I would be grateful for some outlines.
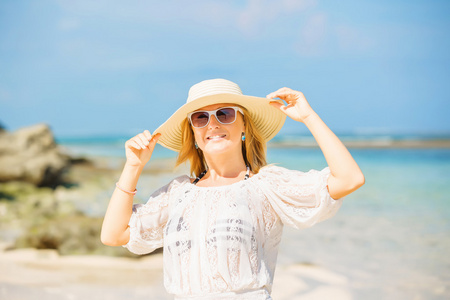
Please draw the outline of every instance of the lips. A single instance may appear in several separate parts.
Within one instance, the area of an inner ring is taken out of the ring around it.
[[[217,135],[212,135],[207,137],[207,140],[216,140],[220,139],[225,138],[226,135],[224,134],[219,134]]]

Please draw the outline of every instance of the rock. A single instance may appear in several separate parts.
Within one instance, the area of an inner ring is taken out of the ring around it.
[[[55,142],[53,135],[49,127],[44,124],[39,124],[33,126],[20,129],[12,133],[4,132],[0,134],[0,182],[13,181],[23,181],[32,183],[38,186],[54,186],[61,182],[61,177],[63,172],[70,164],[70,158],[62,153]]]
[[[77,208],[77,195],[81,197],[90,197],[91,201],[96,196],[80,193],[80,187],[67,188],[61,185],[54,189],[47,187],[39,187],[27,182],[12,181],[5,183],[0,183],[0,250],[5,249],[33,248],[42,249],[56,249],[60,255],[90,254],[116,256],[138,257],[122,247],[111,247],[103,245],[100,240],[100,234],[103,217],[94,217],[86,215]]]

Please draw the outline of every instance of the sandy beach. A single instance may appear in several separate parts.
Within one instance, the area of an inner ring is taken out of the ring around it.
[[[41,250],[28,248],[20,249],[12,249],[10,244],[2,242],[0,249],[0,298],[11,300],[40,299],[44,300],[63,299],[73,300],[80,299],[108,299],[112,300],[127,299],[137,300],[144,299],[173,299],[171,295],[167,294],[163,285],[162,252],[138,258],[119,257],[100,255],[60,255],[57,250],[45,249]],[[331,298],[341,300],[353,299],[348,286],[348,280],[345,276],[318,266],[298,263],[298,264],[282,264],[277,267],[272,296],[277,300],[300,299],[310,300]],[[112,190],[123,160],[99,158],[91,163],[84,163],[73,166],[67,176],[67,180],[78,183],[75,189],[59,187],[54,191],[56,195],[77,202],[77,207],[94,215],[102,214],[107,204],[109,194]],[[183,166],[175,171],[172,170],[173,160],[158,160],[144,170],[139,188],[141,195],[146,195],[175,176],[187,171]],[[145,201],[137,197],[136,202]],[[95,206],[91,201],[97,199]]]
[[[326,1],[304,0],[260,1],[94,1],[86,0],[0,1],[0,300],[115,300],[174,299],[164,288],[164,267],[171,271],[166,278],[171,291],[241,289],[257,280],[260,286],[273,279],[272,300],[450,300],[450,133],[448,84],[450,76],[450,1]],[[131,203],[151,205],[136,206],[129,233],[166,247],[140,257],[124,247],[105,246],[100,239],[105,215],[114,193],[103,236],[104,243],[118,245],[125,243]],[[181,160],[197,152],[206,160],[200,168],[194,158],[195,174],[191,174],[189,165],[175,166],[178,154]],[[151,157],[141,174],[139,166],[151,151]],[[193,186],[185,176],[196,177],[206,171]],[[260,172],[258,161],[272,166]],[[145,150],[146,139],[157,143]],[[127,151],[130,164],[124,169]]]
[[[339,300],[362,299],[368,300],[389,299],[448,299],[450,292],[448,267],[450,260],[446,254],[450,248],[450,241],[448,237],[447,198],[446,193],[438,192],[447,188],[448,181],[445,176],[448,164],[445,152],[389,151],[387,157],[374,160],[374,152],[354,152],[370,180],[362,190],[346,198],[343,206],[336,216],[309,229],[300,231],[286,227],[280,248],[272,295],[274,300],[294,299],[303,300],[335,299]],[[50,249],[13,248],[9,236],[20,232],[19,227],[8,230],[0,223],[0,282],[0,299],[15,300],[41,299],[45,300],[62,299],[109,299],[113,300],[172,299],[166,292],[163,285],[162,254],[156,253],[139,258],[125,257],[127,251],[120,247],[108,247],[100,244],[98,235],[90,236],[90,242],[96,242],[96,254],[62,254]],[[46,198],[49,194],[59,203],[70,203],[90,217],[97,218],[103,215],[124,161],[120,158],[95,157],[89,162],[75,164],[66,175],[67,184],[45,192]],[[174,159],[155,159],[146,167],[138,184],[135,202],[145,202],[152,192],[178,175],[187,173],[186,166],[173,170]],[[301,154],[302,160],[291,167],[301,169],[320,166],[321,155],[305,149]],[[282,149],[271,152],[273,159],[283,164],[292,164],[291,154],[295,149]],[[4,199],[0,204],[0,217],[10,216],[9,206],[15,202]],[[419,174],[428,174],[425,180],[417,181]],[[70,224],[64,230],[71,230],[79,225]],[[423,199],[427,199],[432,205],[424,205]],[[18,222],[10,220],[11,226]],[[377,155],[384,153],[377,150]]]
[[[0,293],[1,299],[17,300],[22,299],[40,299],[44,300],[63,299],[73,300],[80,299],[118,300],[125,299],[137,300],[146,299],[173,299],[166,292],[163,285],[162,260],[162,254],[158,253],[138,259],[109,257],[103,256],[60,256],[55,250],[20,249],[20,250],[0,252]],[[353,299],[348,284],[348,279],[344,276],[319,267],[304,265],[281,265],[277,268],[272,297],[277,300],[300,299],[310,300],[329,299],[346,300]]]

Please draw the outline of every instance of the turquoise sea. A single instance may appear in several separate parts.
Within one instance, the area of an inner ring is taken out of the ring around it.
[[[349,277],[355,299],[450,299],[450,201],[450,149],[432,149],[421,150],[413,149],[387,149],[379,150],[367,149],[361,150],[349,149],[353,156],[360,166],[365,175],[366,183],[363,187],[345,198],[342,208],[334,218],[301,232],[287,229],[282,243],[280,261],[286,263],[305,262],[330,268]],[[296,169],[320,168],[326,164],[319,150],[274,149],[269,151],[271,160],[278,161],[285,166]]]
[[[286,228],[280,250],[278,263],[284,265],[297,263],[320,266],[338,273],[348,278],[348,284],[352,291],[353,299],[450,299],[450,149],[349,149],[365,175],[366,183],[363,187],[345,198],[342,208],[335,217],[311,228],[300,231]],[[319,148],[288,148],[268,147],[268,161],[285,167],[304,171],[326,167],[326,162]],[[99,156],[124,157],[123,143],[125,139],[111,138],[97,139],[59,140],[72,154],[92,157]],[[158,146],[152,159],[175,157],[175,153]],[[308,278],[307,284],[319,284]]]

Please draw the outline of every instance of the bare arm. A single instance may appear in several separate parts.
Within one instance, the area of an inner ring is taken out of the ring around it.
[[[303,94],[303,93],[286,88],[283,88],[266,96],[269,98],[279,98],[286,101],[288,105],[284,105],[277,102],[271,102],[271,105],[279,109],[294,120],[304,123],[312,133],[323,153],[330,169],[330,176],[328,180],[328,189],[330,194],[333,199],[339,199],[349,194],[357,189],[364,184],[365,180],[364,176],[359,167],[347,149],[338,138],[312,109]]]
[[[333,199],[339,199],[351,193],[363,185],[365,181],[364,176],[359,167],[347,149],[334,133],[326,125],[317,114],[311,114],[304,122],[316,140],[324,155],[330,170],[331,175],[328,180],[328,189],[330,194]]]
[[[130,232],[128,224],[132,214],[133,198],[134,195],[123,191],[134,191],[136,187],[138,180],[145,165],[149,160],[159,137],[159,135],[152,137],[147,130],[126,142],[125,145],[127,160],[118,183],[121,189],[116,187],[110,200],[103,222],[101,234],[101,240],[103,244],[111,246],[118,246],[127,244],[130,237]]]

